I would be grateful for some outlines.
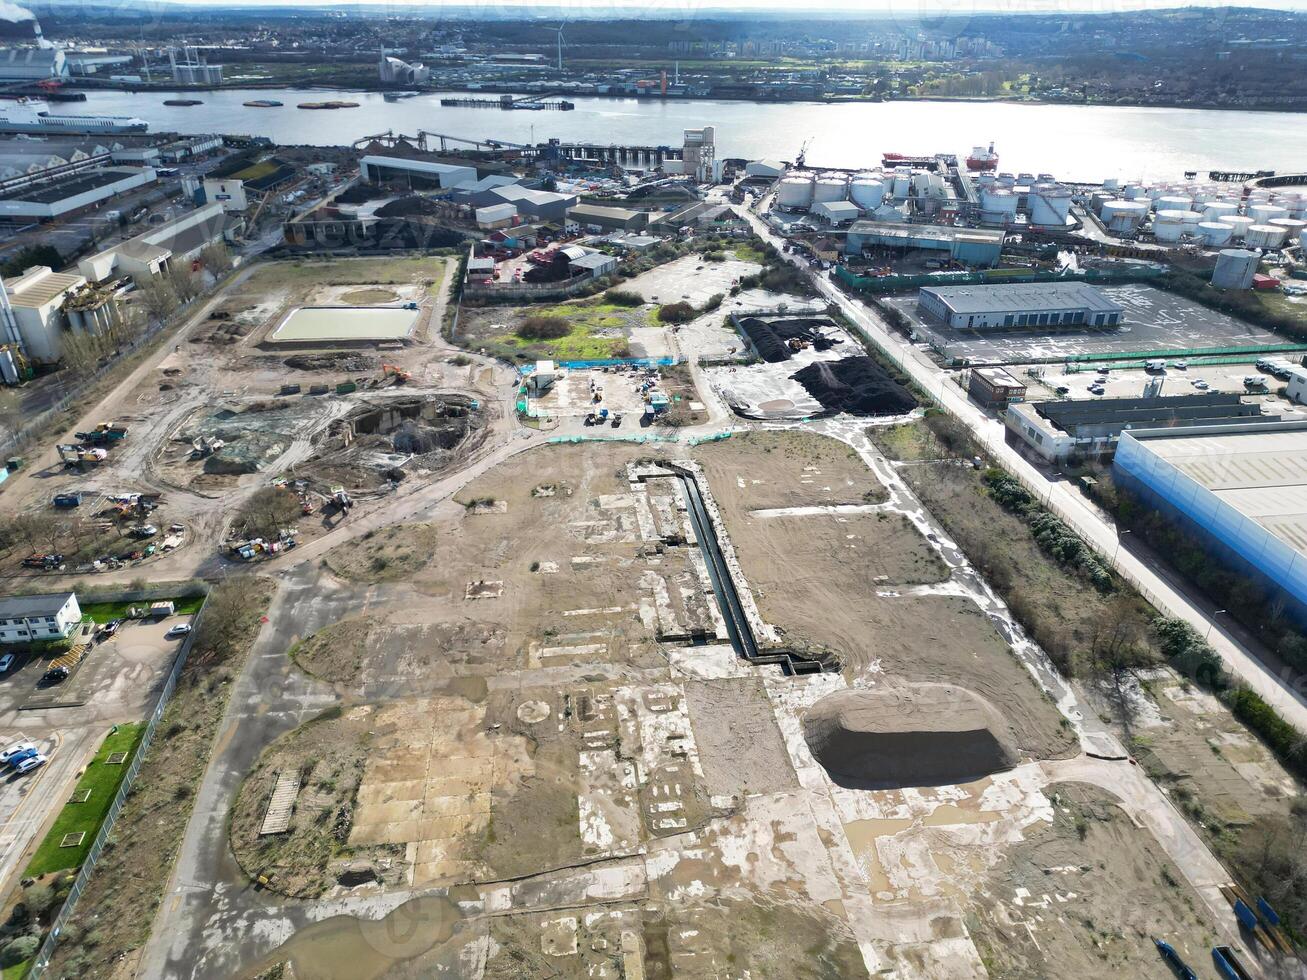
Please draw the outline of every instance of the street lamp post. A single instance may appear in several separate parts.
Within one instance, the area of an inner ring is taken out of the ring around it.
[[[1216,617],[1226,613],[1227,609],[1219,609],[1214,611],[1209,620],[1209,624],[1208,629],[1205,635],[1205,642],[1209,639],[1215,622]]]
[[[1118,529],[1117,541],[1114,550],[1112,561],[1112,565],[1114,569],[1117,567],[1117,558],[1123,537],[1131,533],[1130,529]]]

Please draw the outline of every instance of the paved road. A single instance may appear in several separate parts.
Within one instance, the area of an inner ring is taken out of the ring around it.
[[[1136,555],[1132,546],[1120,547],[1116,527],[1069,483],[1052,481],[1005,441],[1002,424],[975,405],[922,350],[894,334],[875,312],[847,295],[822,275],[814,279],[820,292],[858,326],[948,412],[967,424],[989,453],[1028,484],[1041,489],[1046,505],[1103,554],[1113,559],[1117,571],[1137,586],[1162,613],[1188,621],[1201,635],[1210,632],[1209,641],[1230,670],[1299,729],[1307,732],[1307,677],[1260,658],[1228,625],[1208,615],[1208,604],[1188,587],[1163,575],[1146,554]],[[757,233],[779,247],[783,241],[755,214],[748,215]],[[793,257],[785,256],[789,261],[802,265]]]

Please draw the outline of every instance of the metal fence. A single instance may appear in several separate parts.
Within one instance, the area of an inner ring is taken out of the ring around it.
[[[137,777],[180,674],[188,658],[207,606],[207,598],[192,620],[193,629],[184,642],[176,657],[149,719],[135,755],[69,892],[27,974],[28,980],[35,980],[43,976],[53,956],[63,929],[74,912],[80,895],[84,891]]]
[[[922,287],[991,284],[1081,282],[1106,285],[1148,282],[1156,280],[1163,274],[1163,270],[1147,266],[1126,270],[1104,270],[1088,269],[1071,272],[999,269],[970,272],[951,272],[916,275],[889,275],[877,277],[858,276],[843,266],[836,266],[835,275],[849,288],[859,292],[888,293]]]

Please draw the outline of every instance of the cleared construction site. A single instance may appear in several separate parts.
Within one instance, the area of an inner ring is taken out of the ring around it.
[[[479,976],[982,976],[999,967],[1057,977],[1106,961],[1123,974],[1140,974],[1156,963],[1140,909],[1165,909],[1170,942],[1194,960],[1214,936],[1203,904],[1150,833],[1127,819],[1096,787],[1125,765],[1087,757],[1076,718],[1063,713],[1006,622],[993,622],[903,486],[884,482],[849,442],[794,431],[741,433],[692,448],[618,442],[545,445],[517,455],[472,480],[427,524],[367,536],[325,557],[333,575],[372,596],[365,607],[304,637],[288,653],[296,668],[333,689],[337,704],[269,745],[242,786],[230,815],[230,845],[243,871],[274,893],[331,906],[420,890],[423,912],[393,967]],[[283,963],[311,976],[347,977],[380,923],[338,916],[331,961],[320,957],[320,931],[310,925],[248,966],[257,972]],[[1143,861],[1154,877],[1121,900],[1116,873]],[[1030,867],[1056,852],[1055,877],[1033,882]]]

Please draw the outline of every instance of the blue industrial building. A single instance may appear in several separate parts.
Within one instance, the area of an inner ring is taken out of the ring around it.
[[[1287,609],[1301,622],[1307,623],[1307,421],[1288,421],[1272,426],[1256,424],[1128,430],[1121,433],[1112,467],[1119,484],[1152,503],[1187,530],[1209,543],[1214,557],[1251,576],[1288,600]]]

